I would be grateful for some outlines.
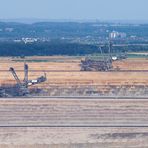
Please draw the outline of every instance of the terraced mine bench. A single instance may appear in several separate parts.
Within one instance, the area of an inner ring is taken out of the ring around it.
[[[148,148],[148,99],[137,98],[129,99],[125,98],[119,99],[95,98],[97,99],[87,98],[69,98],[65,99],[59,98],[35,98],[31,99],[23,98],[10,98],[8,99],[1,99],[0,104],[0,134],[0,142],[1,140],[0,147],[5,148],[9,147],[13,148],[20,147],[39,148],[41,147],[46,148],[50,147],[55,148],[91,148],[106,147],[113,148],[117,147],[124,148],[129,148],[132,144],[132,147],[141,148]]]
[[[84,126],[92,127],[105,126],[148,126],[148,100],[126,99],[127,100],[121,99],[114,100],[112,99],[100,99],[102,98],[94,99],[81,98],[77,99],[61,99],[51,98],[47,99],[43,98],[31,99],[21,99],[1,99],[0,104],[0,126],[45,126],[49,127],[56,126]]]

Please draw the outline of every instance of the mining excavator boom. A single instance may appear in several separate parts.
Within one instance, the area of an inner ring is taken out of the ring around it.
[[[27,64],[25,62],[24,67],[24,79],[22,83],[21,81],[16,73],[16,72],[12,66],[9,70],[12,74],[15,79],[15,80],[17,83],[17,88],[18,88],[16,93],[17,93],[22,96],[28,95],[29,94],[29,90],[28,88],[29,86],[39,84],[45,82],[47,80],[46,75],[46,73],[43,74],[45,75],[37,78],[38,79],[32,80],[28,80],[28,72],[29,68]]]
[[[12,67],[8,70],[11,72],[17,83],[17,89],[16,96],[18,94],[20,96],[24,96],[30,93],[29,92],[29,91],[26,84],[21,82],[16,73],[13,67]]]
[[[25,62],[24,67],[24,84],[25,82],[27,86],[28,80],[28,69],[29,69],[27,64]]]

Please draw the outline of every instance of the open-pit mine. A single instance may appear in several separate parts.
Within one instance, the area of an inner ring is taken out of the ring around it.
[[[112,69],[108,71],[81,71],[81,61],[82,57],[29,57],[25,59],[15,58],[1,58],[0,63],[0,93],[2,97],[13,97],[20,96],[18,91],[14,91],[17,93],[11,93],[18,88],[16,88],[18,81],[14,77],[11,72],[14,70],[20,82],[24,82],[24,77],[25,73],[24,66],[24,62],[28,64],[29,69],[28,70],[28,88],[29,92],[27,95],[28,97],[37,96],[47,97],[50,96],[148,96],[148,59],[128,59],[113,61],[112,64]],[[10,67],[13,67],[10,72]],[[36,85],[30,85],[34,83]],[[46,77],[43,76],[46,75]]]
[[[4,57],[0,59],[0,94],[1,98],[0,103],[0,133],[0,147],[5,148],[9,147],[14,148],[18,147],[23,148],[77,148],[107,148],[126,148],[130,147],[143,148],[148,148],[148,99],[148,59],[144,58],[125,59],[112,61],[111,69],[103,71],[89,70],[82,70],[82,61],[85,57],[64,57],[60,56],[46,57],[36,57],[16,58]],[[86,65],[87,69],[92,63],[92,68],[96,63],[94,62],[87,65],[87,60]]]

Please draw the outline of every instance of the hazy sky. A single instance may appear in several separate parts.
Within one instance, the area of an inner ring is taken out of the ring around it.
[[[22,18],[29,18],[50,19],[101,19],[108,20],[106,19],[113,20],[117,19],[130,20],[148,20],[148,0],[0,0],[0,19]]]

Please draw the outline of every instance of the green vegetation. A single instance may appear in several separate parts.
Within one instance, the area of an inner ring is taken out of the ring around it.
[[[64,22],[66,23],[58,22],[54,22],[29,24],[13,23],[6,23],[0,22],[0,56],[14,56],[12,57],[19,56],[45,56],[62,55],[75,56],[92,55],[96,55],[100,53],[100,51],[97,46],[98,43],[107,44],[102,48],[103,53],[107,53],[108,49],[107,40],[110,32],[114,30],[119,32],[123,32],[127,34],[127,38],[120,40],[114,40],[113,44],[125,44],[125,45],[129,43],[133,44],[142,44],[140,43],[148,44],[148,25],[124,25],[108,23],[84,23]],[[120,53],[127,51],[128,52],[139,52],[139,51],[143,52],[148,51],[148,46],[140,46],[118,47],[117,46],[113,48],[113,52]],[[25,44],[22,40],[22,38],[35,38],[38,40],[37,42]],[[13,42],[16,41],[21,41],[19,42]],[[133,38],[130,37],[133,36]]]
[[[88,45],[84,44],[74,43],[61,42],[57,40],[57,42],[53,41],[49,42],[39,42],[28,44],[23,43],[7,42],[1,42],[0,45],[0,56],[14,56],[12,57],[18,56],[22,56],[20,57],[27,56],[47,56],[60,55],[77,56],[92,55],[96,56],[100,56],[100,51],[96,45]],[[142,48],[137,46],[135,47],[129,47],[129,48],[125,50],[125,48],[121,47],[119,47],[113,48],[113,53],[124,53],[125,51],[132,52],[137,52],[139,51],[144,52],[148,51],[148,47],[146,46]],[[103,52],[106,57],[106,53],[108,53],[108,46],[104,46],[102,49]],[[131,56],[138,56],[136,55],[128,55]],[[140,56],[142,56],[141,54]]]
[[[25,60],[26,63],[27,61],[27,63],[36,62],[49,62],[49,60],[39,60],[35,59],[37,60]],[[18,59],[19,60],[13,60],[11,61],[18,62],[24,62],[24,61],[24,60]]]
[[[128,58],[146,58],[147,60],[148,56],[148,55],[136,54],[128,54]]]
[[[38,43],[26,44],[22,43],[6,42],[0,44],[0,56],[35,56],[33,55],[41,56],[45,56],[62,55],[75,56],[79,55],[83,55],[88,54],[97,53],[98,51],[97,47],[92,45],[85,45],[74,43],[65,43],[53,42]]]

